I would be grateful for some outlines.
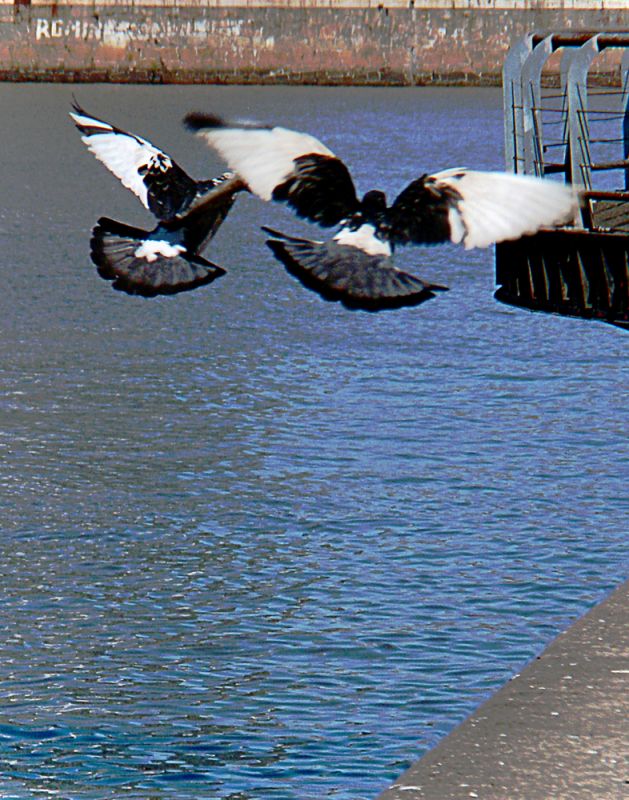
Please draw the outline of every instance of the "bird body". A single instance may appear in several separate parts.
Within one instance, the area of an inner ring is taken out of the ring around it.
[[[366,222],[362,222],[359,227],[354,229],[349,226],[343,227],[332,239],[340,245],[357,248],[368,255],[373,256],[390,256],[392,253],[392,246],[386,239],[377,237],[377,229],[372,223]]]
[[[207,284],[224,274],[225,270],[200,257],[199,253],[213,237],[231,208],[238,192],[245,188],[243,182],[230,172],[206,181],[195,181],[168,155],[147,140],[88,114],[76,103],[70,115],[88,148],[140,201],[158,219],[158,225],[150,232],[102,217],[93,230],[91,241],[91,257],[102,277],[113,282],[113,288],[132,294],[150,297],[161,294],[174,294]]]
[[[350,307],[371,310],[420,304],[435,292],[408,291],[408,284],[400,284],[400,276],[421,280],[397,269],[391,258],[396,245],[429,245],[451,242],[471,249],[534,233],[541,228],[573,222],[579,206],[579,193],[574,187],[556,182],[511,174],[455,168],[417,177],[388,205],[383,191],[370,190],[359,200],[348,168],[332,151],[311,135],[276,127],[227,121],[217,116],[194,113],[185,117],[185,124],[218,152],[252,192],[262,199],[287,203],[297,215],[325,227],[341,226],[329,245],[320,242],[299,240],[276,233],[266,243],[290,272],[326,299],[335,299]],[[334,270],[329,271],[331,257],[335,264]],[[400,291],[394,304],[392,298],[395,291]]]
[[[147,238],[134,252],[135,258],[144,258],[149,262],[154,262],[161,256],[168,258],[176,257],[185,251],[185,247],[180,244],[171,245],[167,240],[161,239],[153,239]]]

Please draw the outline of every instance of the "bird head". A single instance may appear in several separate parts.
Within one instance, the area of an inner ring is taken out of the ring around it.
[[[377,217],[384,213],[387,207],[385,194],[377,190],[371,190],[364,194],[361,203],[361,211],[365,220],[370,221],[376,221]]]

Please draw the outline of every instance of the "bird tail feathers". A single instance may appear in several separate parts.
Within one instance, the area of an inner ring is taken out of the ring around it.
[[[418,305],[434,297],[436,292],[446,291],[447,287],[426,283],[417,277],[395,268],[389,257],[381,255],[371,255],[357,248],[339,244],[333,241],[322,243],[285,235],[265,226],[264,231],[272,236],[265,242],[288,272],[300,281],[302,285],[318,294],[325,300],[339,302],[347,308],[354,310],[377,311]]]
[[[187,251],[185,245],[168,241],[166,234],[160,239],[160,227],[151,233],[108,218],[101,218],[92,231],[91,246],[91,257],[101,277],[112,282],[113,288],[128,294],[149,297],[165,294],[176,294],[211,282],[225,273],[223,269],[198,255]]]

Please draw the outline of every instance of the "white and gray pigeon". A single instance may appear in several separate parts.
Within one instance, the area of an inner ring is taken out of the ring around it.
[[[231,172],[207,181],[195,181],[168,155],[143,138],[118,128],[85,112],[77,103],[70,115],[88,148],[141,202],[158,219],[158,225],[148,232],[102,216],[92,231],[91,256],[102,278],[112,281],[113,289],[147,297],[183,292],[210,283],[224,274],[225,270],[198,254],[215,234],[231,208],[237,193],[245,188],[243,182]]]
[[[302,284],[328,300],[339,301],[348,308],[372,311],[418,305],[448,287],[426,283],[416,276],[395,267],[392,256],[396,245],[431,245],[449,242],[462,244],[466,249],[487,247],[495,243],[535,233],[540,228],[572,223],[579,208],[579,192],[572,186],[553,181],[507,173],[475,171],[464,168],[449,169],[415,179],[388,205],[383,191],[369,191],[359,200],[348,167],[327,147],[311,135],[276,126],[228,121],[216,115],[192,112],[183,119],[187,128],[201,136],[227,163],[228,167],[241,177],[250,192],[264,200],[286,202],[297,215],[325,227],[341,226],[335,236],[329,241],[315,241],[285,235],[265,227],[271,238],[266,242],[277,258]]]

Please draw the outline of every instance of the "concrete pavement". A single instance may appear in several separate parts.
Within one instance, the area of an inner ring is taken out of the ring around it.
[[[493,696],[438,745],[404,773],[394,785],[379,796],[378,800],[527,800],[629,800],[629,585],[627,581],[562,634],[534,661]]]

